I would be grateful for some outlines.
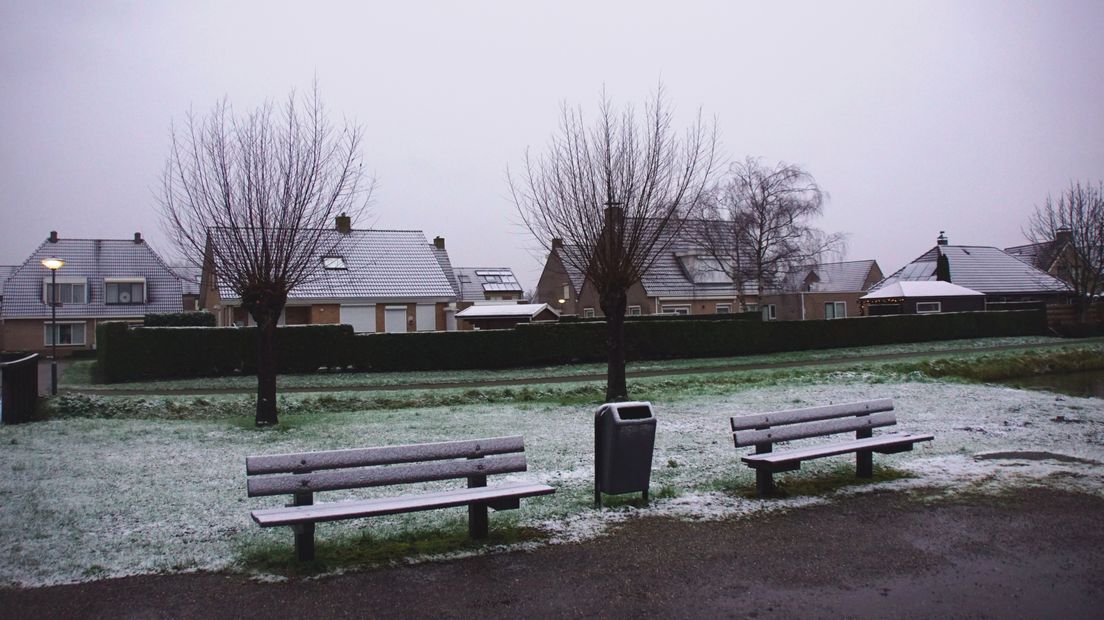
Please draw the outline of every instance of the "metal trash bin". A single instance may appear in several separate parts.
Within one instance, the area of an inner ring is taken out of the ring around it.
[[[646,402],[605,403],[595,414],[595,507],[601,507],[601,495],[641,492],[643,500],[647,503],[655,436],[656,418],[651,403]]]

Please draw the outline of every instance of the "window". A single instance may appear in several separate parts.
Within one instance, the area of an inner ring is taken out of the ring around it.
[[[562,299],[565,300],[569,300],[570,298],[570,289],[569,285],[564,284],[562,290]]]
[[[59,323],[55,326],[51,323],[44,323],[44,341],[46,346],[53,346],[56,333],[56,341],[58,346],[75,345],[82,345],[86,344],[85,335],[86,331],[84,322],[69,322],[65,323]],[[56,327],[56,332],[52,329]]]
[[[675,306],[667,305],[669,306],[662,306],[661,313],[665,314],[682,315],[690,315],[690,307],[685,305]]]
[[[731,304],[716,304],[715,314],[727,314],[731,313]]]
[[[141,304],[145,303],[145,284],[144,280],[115,280],[105,279],[105,303],[110,304]]]
[[[322,258],[323,267],[328,270],[346,270],[347,267],[343,257],[339,256],[328,256]]]
[[[775,304],[767,304],[762,306],[762,316],[763,320],[775,320],[777,317]]]
[[[846,318],[847,314],[846,309],[846,302],[825,302],[825,319],[833,319]]]
[[[744,305],[746,312],[754,312],[759,310],[758,304],[754,303],[745,303]]]
[[[583,318],[595,318],[595,312],[594,308],[588,307],[589,308],[584,308],[583,313]]]
[[[937,313],[941,312],[941,302],[916,302],[916,313]]]
[[[59,278],[56,284],[56,299],[59,304],[87,304],[87,288],[85,279]],[[43,296],[43,302],[48,305],[52,304],[55,298],[50,279],[46,278],[44,281]]]
[[[641,316],[641,308],[638,304],[633,306],[627,306],[627,316]]]

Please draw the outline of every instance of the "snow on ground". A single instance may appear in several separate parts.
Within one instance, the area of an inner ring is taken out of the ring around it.
[[[520,510],[492,514],[491,523],[541,528],[554,543],[595,537],[617,522],[645,514],[697,519],[740,517],[832,500],[832,495],[774,500],[748,499],[754,473],[741,464],[728,431],[727,416],[882,397],[895,399],[900,431],[933,432],[936,440],[899,455],[875,455],[875,462],[911,472],[915,478],[844,488],[843,494],[890,488],[990,492],[1017,486],[1041,484],[1104,495],[1104,401],[992,386],[939,383],[874,383],[842,374],[833,383],[752,389],[721,397],[698,397],[657,404],[658,428],[649,508],[622,505],[599,512],[592,510],[592,408],[536,404],[286,416],[289,431],[257,431],[238,421],[61,420],[0,428],[0,584],[43,585],[139,574],[237,568],[246,554],[266,547],[292,547],[288,528],[259,529],[249,518],[250,509],[281,504],[285,498],[246,498],[244,460],[247,455],[524,434],[530,470],[505,479],[545,481],[558,489],[554,496],[524,500]],[[467,511],[456,509],[319,525],[319,540],[356,536],[365,531],[385,538],[406,531],[463,529]],[[814,476],[853,461],[851,456],[807,462],[800,470],[778,478]],[[1008,458],[1007,452],[1031,452],[1048,454]]]

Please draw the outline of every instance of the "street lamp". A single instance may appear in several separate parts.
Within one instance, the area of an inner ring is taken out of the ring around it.
[[[56,318],[57,297],[56,278],[57,271],[64,265],[64,260],[54,257],[42,259],[41,264],[51,271],[51,284],[50,293],[48,296],[51,308],[51,342],[52,346],[51,363],[51,395],[57,395],[57,346],[58,334]]]

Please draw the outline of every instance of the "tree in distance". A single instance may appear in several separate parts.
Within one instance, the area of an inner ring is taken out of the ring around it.
[[[701,203],[716,167],[716,123],[706,126],[699,111],[694,122],[681,135],[673,129],[672,111],[661,86],[646,103],[642,114],[629,105],[619,112],[603,92],[596,119],[589,125],[581,110],[562,105],[558,131],[552,137],[544,153],[534,156],[526,152],[523,169],[517,174],[507,171],[513,199],[526,227],[548,251],[553,238],[561,239],[573,250],[562,254],[565,261],[584,275],[599,297],[599,305],[606,318],[608,361],[606,400],[612,402],[628,399],[625,371],[624,321],[628,291],[674,239]]]
[[[1104,291],[1104,182],[1091,183],[1074,181],[1056,197],[1048,196],[1043,204],[1036,206],[1023,233],[1033,244],[1054,241],[1046,260],[1054,265],[1055,276],[1066,282],[1077,301],[1079,318],[1084,322],[1089,305]],[[1045,270],[1050,265],[1041,265],[1037,259],[1037,266]]]
[[[356,217],[366,209],[373,182],[363,174],[360,151],[363,129],[347,123],[335,129],[328,120],[316,86],[301,100],[293,91],[279,109],[269,103],[239,117],[225,98],[203,119],[189,113],[183,128],[171,128],[171,147],[162,178],[160,201],[163,227],[188,262],[207,269],[232,290],[258,327],[256,424],[262,426],[276,425],[277,323],[291,291],[309,281],[318,271],[318,261],[337,243],[331,224],[338,213]]]

